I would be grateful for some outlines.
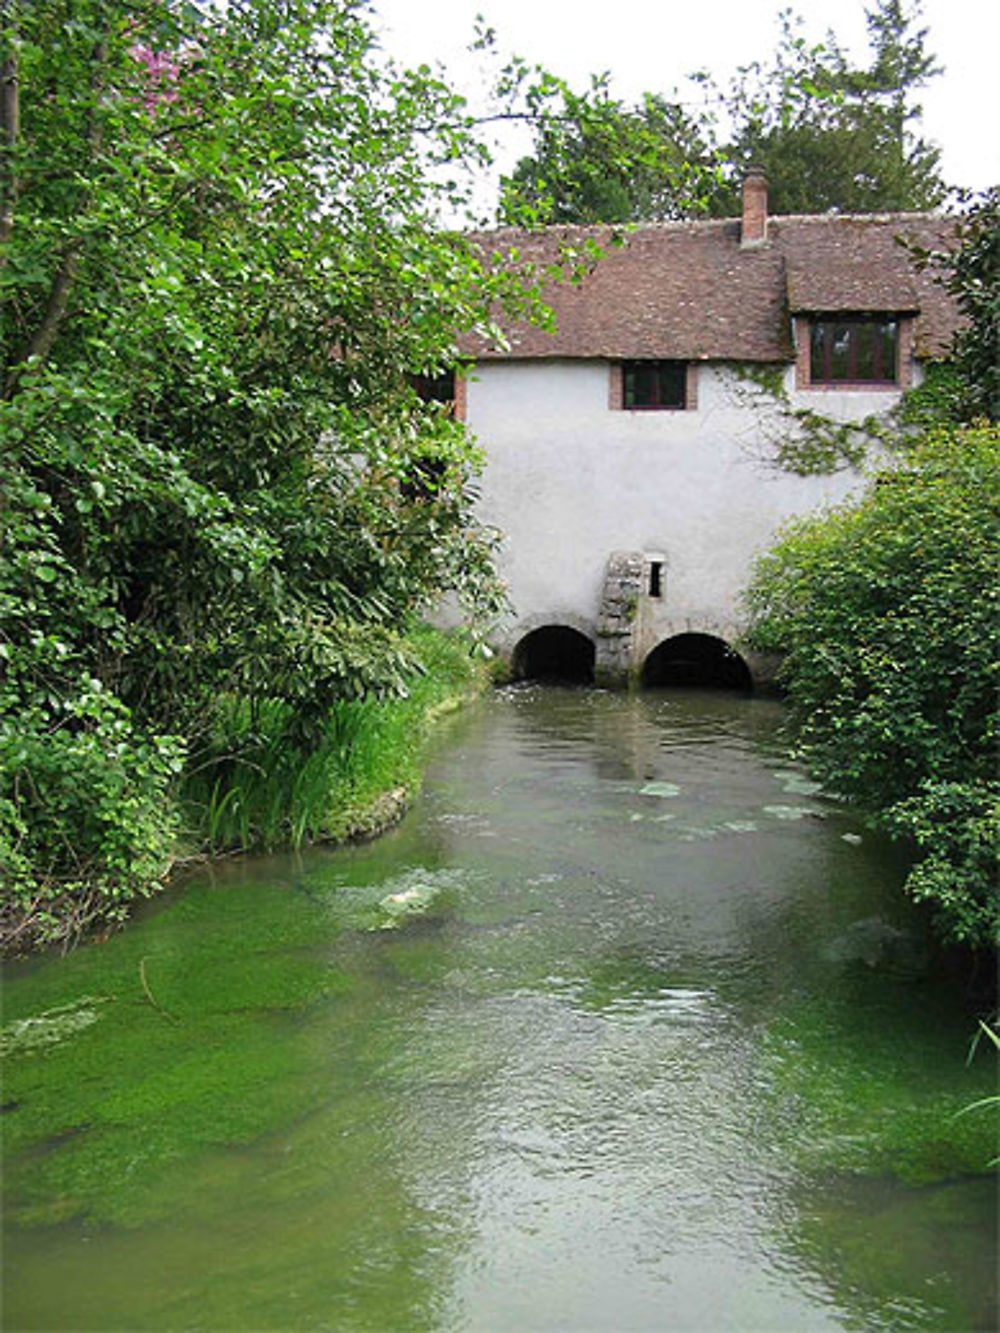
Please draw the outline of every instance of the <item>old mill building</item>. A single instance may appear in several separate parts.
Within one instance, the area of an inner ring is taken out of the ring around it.
[[[851,467],[829,475],[797,475],[775,465],[776,443],[794,427],[793,412],[804,407],[833,423],[884,415],[946,349],[957,322],[955,304],[930,272],[917,269],[900,237],[938,250],[946,246],[952,223],[927,214],[768,216],[765,178],[752,172],[744,184],[742,218],[639,226],[577,285],[555,284],[545,293],[558,321],[555,333],[526,325],[509,327],[505,348],[468,340],[461,348],[469,363],[456,385],[456,407],[486,452],[479,516],[506,534],[500,563],[513,606],[494,643],[520,677],[552,675],[609,682],[691,680],[748,687],[766,675],[766,663],[735,652],[743,620],[740,598],[754,558],[786,519],[840,500],[862,483]],[[509,247],[542,257],[558,241],[604,240],[607,230],[560,229],[529,235],[500,230],[479,237],[500,260]]]

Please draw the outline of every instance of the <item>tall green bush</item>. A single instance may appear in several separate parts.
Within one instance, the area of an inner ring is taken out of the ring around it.
[[[1000,737],[1000,543],[1000,430],[986,426],[938,434],[875,477],[864,498],[789,526],[772,550],[758,561],[748,596],[753,647],[784,655],[783,676],[804,755],[829,789],[865,806],[882,827],[911,841],[917,857],[906,886],[913,897],[932,902],[944,938],[982,946],[1000,943],[1000,897],[996,878],[1000,848],[1000,784],[996,767]]]
[[[421,407],[410,378],[453,365],[458,332],[488,325],[498,305],[535,313],[534,283],[435,225],[435,214],[455,200],[462,163],[482,156],[463,102],[427,71],[394,70],[377,52],[362,6],[351,0],[235,0],[225,6],[97,0],[13,0],[0,10],[0,440],[0,865],[7,918],[29,904],[62,902],[63,919],[75,923],[81,894],[113,909],[155,881],[170,837],[170,786],[183,759],[195,766],[217,733],[219,706],[280,706],[300,746],[320,736],[341,700],[403,691],[415,661],[400,627],[446,589],[487,615],[502,596],[491,574],[492,535],[472,521],[472,480],[480,460],[462,427],[446,413]],[[407,485],[433,458],[438,485]]]

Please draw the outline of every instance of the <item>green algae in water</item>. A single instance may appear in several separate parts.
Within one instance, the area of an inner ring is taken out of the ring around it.
[[[252,1022],[243,1014],[202,1025],[172,1026],[158,1019],[159,1026],[135,1014],[136,1028],[110,1035],[110,1023],[97,1047],[76,1043],[73,1061],[35,1061],[28,1078],[20,1067],[13,1067],[5,1083],[18,1108],[5,1116],[5,1139],[12,1156],[4,1179],[10,1219],[37,1222],[77,1215],[133,1225],[159,1213],[156,1188],[163,1171],[210,1148],[246,1143],[313,1106],[323,1090],[303,1059],[301,1034],[264,1014]]]
[[[587,976],[569,978],[557,975],[546,977],[540,988],[542,992],[556,996],[582,1011],[617,1018],[641,1015],[644,1020],[677,1023],[706,1022],[721,1012],[722,1006],[714,992],[692,984],[674,969],[655,965],[639,958],[622,958],[604,961]]]
[[[822,793],[823,789],[820,783],[809,778],[804,774],[795,770],[783,770],[775,772],[774,776],[780,783],[784,792],[788,794],[804,796],[812,796]]]
[[[825,817],[821,812],[812,807],[796,806],[781,804],[771,804],[763,806],[763,812],[777,819],[787,821],[798,821],[808,817],[821,819]]]
[[[205,885],[101,946],[84,947],[61,962],[46,964],[6,993],[8,1009],[39,1002],[46,1007],[8,1023],[8,1033],[58,1033],[63,1039],[10,1050],[4,1062],[5,1098],[15,1107],[3,1117],[8,1160],[5,1182],[7,1215],[13,1220],[36,1223],[80,1216],[132,1225],[158,1214],[157,1185],[179,1163],[216,1147],[245,1144],[314,1106],[324,1086],[301,1019],[314,1005],[334,1003],[350,991],[351,981],[314,952],[323,915],[302,895],[247,884],[237,896]],[[99,977],[104,992],[100,1024],[91,1020],[93,983]],[[38,1019],[55,1019],[56,1027],[37,1026]]]
[[[424,882],[418,882],[392,892],[379,899],[378,905],[379,919],[371,928],[382,930],[396,930],[407,924],[441,912],[444,906],[444,891],[440,885]]]
[[[314,891],[325,891],[332,920],[342,928],[366,931],[396,930],[423,921],[439,920],[456,909],[466,877],[452,870],[418,866],[390,879],[366,883],[338,883],[332,886],[320,878],[313,883]]]
[[[802,998],[794,1009],[769,1025],[761,1049],[770,1089],[775,1130],[784,1148],[806,1172],[837,1171],[872,1177],[890,1175],[910,1185],[923,1185],[986,1172],[994,1150],[995,1125],[988,1119],[956,1114],[988,1086],[994,1074],[986,1058],[969,1067],[958,1032],[953,1029],[947,1041],[928,1030],[915,1030],[906,1017],[880,1006],[867,1013],[862,1026],[857,1009],[848,1022],[841,1004],[828,997]],[[861,977],[854,985],[863,994],[866,982]]]
[[[446,760],[460,806],[479,811],[501,835],[488,846],[473,821],[442,821],[441,788],[380,844],[221,869],[106,944],[19,974],[7,995],[12,1022],[101,996],[100,1018],[56,1043],[9,1055],[7,1214],[11,1327],[445,1329],[468,1327],[658,1327],[668,1289],[680,1324],[694,1327],[718,1292],[739,1295],[713,1327],[971,1329],[990,1277],[913,1239],[920,1227],[976,1222],[984,1211],[968,1194],[992,1149],[987,1122],[953,1113],[993,1087],[988,1061],[966,1070],[963,1018],[932,983],[900,984],[868,961],[869,932],[850,928],[882,912],[892,940],[894,862],[873,836],[860,855],[837,837],[842,825],[762,819],[750,843],[731,827],[772,799],[774,771],[752,748],[684,752],[684,802],[669,803],[720,834],[702,848],[655,824],[656,803],[638,826],[624,814],[663,749],[654,703],[577,695],[490,711],[489,746]],[[423,884],[438,886],[448,909],[389,931],[373,930],[383,899]],[[608,748],[568,757],[559,709],[571,710],[580,736],[602,717]],[[710,700],[731,728],[761,713]],[[897,1239],[907,1258],[896,1267],[878,1253]]]
[[[350,929],[373,930],[386,921],[385,897],[403,897],[394,926],[432,917],[454,905],[459,878],[449,871],[415,871],[388,882],[352,887],[331,881],[321,869],[288,886],[240,883],[238,893],[210,884],[199,886],[105,944],[82,949],[57,965],[46,965],[9,997],[24,1004],[35,983],[43,1001],[56,996],[62,1003],[8,1022],[5,1068],[5,1141],[10,1158],[5,1180],[8,1218],[23,1225],[41,1225],[77,1217],[134,1226],[163,1214],[162,1192],[180,1163],[202,1160],[204,1154],[255,1142],[278,1127],[316,1110],[330,1094],[329,1058],[341,1039],[330,1043],[326,1015],[350,1000],[359,982],[324,957],[331,939]],[[110,994],[101,997],[103,1022],[95,1029],[97,1011],[88,992],[68,1000],[74,986],[89,986],[97,975]],[[415,879],[426,887],[416,902]]]
[[[833,1172],[813,1177],[796,1198],[795,1225],[787,1229],[785,1239],[789,1249],[822,1276],[843,1307],[858,1310],[854,1327],[893,1330],[937,1330],[941,1333],[987,1333],[996,1328],[996,1305],[983,1291],[983,1275],[995,1268],[998,1217],[995,1182],[988,1178],[970,1178],[901,1189],[890,1178]]]
[[[677,834],[678,840],[683,842],[690,843],[708,841],[718,836],[720,830],[713,826],[694,826],[685,829]]]
[[[100,1015],[96,1006],[108,1003],[109,997],[82,996],[79,1000],[55,1007],[39,1014],[15,1020],[0,1030],[0,1057],[41,1050],[66,1040],[98,1021]]]

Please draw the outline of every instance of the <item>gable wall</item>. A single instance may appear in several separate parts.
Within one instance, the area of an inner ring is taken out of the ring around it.
[[[604,360],[485,361],[477,366],[467,385],[467,420],[489,460],[481,485],[480,516],[506,533],[500,569],[508,584],[516,612],[501,629],[496,646],[507,655],[525,632],[542,624],[562,623],[593,631],[598,615],[608,558],[615,551],[642,551],[665,560],[664,596],[641,601],[635,665],[664,637],[689,630],[717,634],[731,642],[738,635],[742,619],[739,601],[754,553],[764,548],[785,518],[840,500],[860,483],[855,473],[801,479],[769,467],[760,417],[774,411],[765,395],[750,406],[732,369],[717,363],[699,364],[697,410],[629,412],[609,409],[610,364]],[[895,392],[825,390],[793,395],[795,401],[842,419],[883,411],[899,397]],[[794,367],[787,367],[786,386],[794,391]]]

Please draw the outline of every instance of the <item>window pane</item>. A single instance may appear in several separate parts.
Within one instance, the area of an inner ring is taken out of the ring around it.
[[[867,318],[857,319],[816,321],[811,328],[810,357],[810,377],[813,382],[876,383],[895,383],[897,378],[896,369],[898,321]]]
[[[433,402],[445,404],[453,403],[455,398],[455,371],[446,371],[436,375],[420,374],[411,376],[411,383],[419,398],[424,402],[429,403]]]
[[[626,409],[635,408],[684,408],[686,404],[686,363],[677,361],[647,361],[643,362],[627,362],[623,364],[623,405]]]
[[[644,364],[637,367],[636,372],[636,406],[652,406],[656,404],[656,383],[655,366],[648,364]]]
[[[683,408],[685,401],[685,366],[677,362],[661,362],[658,367],[657,378],[657,406]]]
[[[856,353],[851,380],[876,380],[875,365],[875,351],[876,347],[875,330],[875,324],[856,324],[852,331],[855,337]]]
[[[831,334],[830,378],[834,380],[847,380],[851,378],[851,326],[839,323],[832,327]]]
[[[887,321],[879,326],[880,359],[879,378],[885,381],[895,382],[897,378],[897,336],[898,326],[896,321]]]
[[[826,323],[818,322],[813,324],[811,331],[810,366],[810,377],[812,381],[822,381],[829,378],[828,352],[829,346],[829,327]]]

